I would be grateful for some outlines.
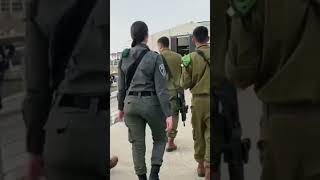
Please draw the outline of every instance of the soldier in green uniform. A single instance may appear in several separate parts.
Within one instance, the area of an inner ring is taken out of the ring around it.
[[[226,64],[227,75],[238,87],[243,88],[254,85],[257,96],[263,103],[263,111],[260,148],[262,148],[263,158],[262,180],[320,180],[320,147],[319,143],[320,133],[320,93],[319,89],[320,79],[319,72],[320,60],[319,47],[320,37],[319,33],[320,29],[320,2],[315,0],[306,1],[294,0],[263,0],[259,1],[251,0],[232,0],[232,12],[231,36]]]
[[[191,105],[192,116],[191,123],[192,121],[193,132],[194,148],[195,152],[194,157],[198,164],[197,172],[200,177],[204,177],[205,175],[206,180],[210,180],[210,48],[208,44],[209,38],[208,34],[208,30],[205,26],[200,26],[195,28],[193,32],[193,41],[196,46],[196,51],[183,57],[182,61],[182,65],[181,86],[185,89],[190,89],[192,96],[192,107]]]
[[[159,52],[162,56],[165,63],[169,67],[166,67],[169,75],[167,82],[167,86],[169,91],[171,107],[171,110],[173,118],[173,126],[172,130],[168,133],[168,137],[169,139],[167,145],[166,151],[170,152],[176,150],[177,146],[175,145],[174,140],[176,138],[179,119],[179,111],[177,101],[178,95],[178,91],[182,91],[184,90],[180,87],[181,65],[181,55],[169,49],[169,39],[166,37],[162,37],[157,40]]]
[[[137,21],[132,24],[131,29],[131,36],[133,40],[131,49],[124,49],[119,65],[118,97],[119,109],[118,118],[121,122],[124,119],[126,126],[128,127],[129,141],[132,145],[132,152],[135,171],[138,176],[139,180],[147,180],[147,170],[145,162],[145,154],[146,150],[145,139],[145,130],[147,123],[151,130],[154,143],[151,160],[151,171],[149,180],[159,180],[159,172],[163,161],[163,157],[167,140],[166,133],[172,129],[172,119],[170,106],[169,95],[166,83],[167,75],[163,61],[160,55],[154,52],[150,51],[147,45],[148,37],[148,27],[143,21]]]
[[[96,0],[90,1],[78,0],[53,1],[49,0],[27,0],[26,32],[26,48],[25,67],[26,95],[23,106],[23,115],[27,130],[26,142],[28,155],[26,180],[38,180],[43,173],[43,164],[45,179],[54,180],[103,180],[107,178],[109,169],[108,144],[108,131],[109,127],[107,94],[109,90],[106,85],[107,65],[106,53],[107,47],[107,17],[106,10],[107,0]]]

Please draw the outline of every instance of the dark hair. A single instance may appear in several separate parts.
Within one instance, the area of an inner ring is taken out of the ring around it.
[[[168,38],[164,36],[160,38],[159,38],[157,42],[160,43],[165,47],[169,47],[169,38]]]
[[[195,28],[193,32],[193,36],[196,40],[197,42],[202,43],[206,42],[209,38],[208,33],[208,29],[206,27],[202,26],[199,26]]]
[[[148,28],[146,24],[144,22],[140,21],[138,21],[134,22],[131,26],[131,36],[133,41],[131,45],[131,47],[133,47],[142,42],[143,40],[144,42],[145,36],[149,35],[148,34]]]

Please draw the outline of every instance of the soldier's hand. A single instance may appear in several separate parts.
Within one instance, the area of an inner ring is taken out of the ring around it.
[[[166,127],[167,125],[166,131],[169,132],[172,130],[173,126],[173,121],[172,116],[171,116],[167,118],[166,121]]]
[[[26,167],[25,180],[40,180],[40,179],[43,175],[43,161],[41,156],[39,155],[29,154],[29,159],[27,161]]]
[[[124,112],[123,111],[119,111],[117,117],[117,122],[123,122],[124,116]]]

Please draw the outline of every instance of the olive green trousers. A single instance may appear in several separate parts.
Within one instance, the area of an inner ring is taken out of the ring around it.
[[[262,163],[262,173],[261,180],[319,180],[320,178],[320,106],[283,106],[265,105],[261,125],[261,140],[259,145]]]
[[[177,136],[178,130],[177,131],[179,120],[179,113],[177,101],[177,90],[171,90],[169,91],[170,99],[171,109],[173,121],[173,127],[171,131],[169,132],[168,133],[168,137],[171,138],[175,138]]]
[[[152,134],[153,142],[153,146],[151,158],[151,165],[162,165],[165,148],[167,140],[166,130],[166,118],[162,111],[159,101],[157,96],[127,96],[125,100],[124,111],[124,119],[125,123],[128,128],[129,141],[132,145],[132,153],[135,171],[137,175],[142,175],[147,173],[147,169],[145,161],[145,155],[146,149],[145,138],[146,124],[150,127]]]
[[[202,96],[193,96],[192,99],[192,104],[191,108],[192,116],[191,121],[193,130],[194,150],[195,152],[194,157],[197,162],[201,162],[203,161],[207,164],[205,165],[210,165],[210,97],[206,95]]]

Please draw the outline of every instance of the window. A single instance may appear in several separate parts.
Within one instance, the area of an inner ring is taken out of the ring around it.
[[[12,2],[12,11],[15,12],[19,12],[23,11],[23,4],[21,0],[16,0]]]
[[[1,8],[0,7],[1,12],[10,12],[10,0],[1,0],[0,2],[0,6]]]

